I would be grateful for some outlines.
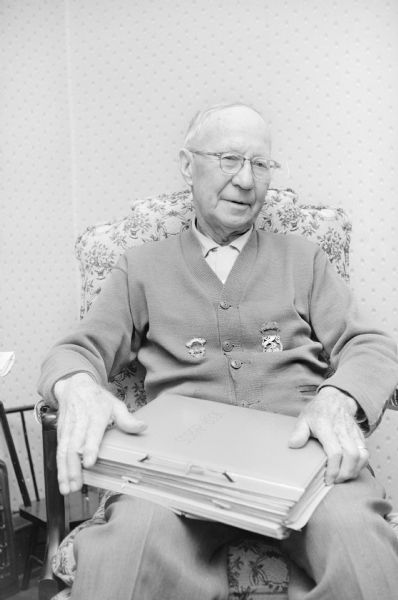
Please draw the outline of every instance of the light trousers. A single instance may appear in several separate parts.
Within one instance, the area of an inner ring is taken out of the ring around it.
[[[106,522],[86,528],[77,534],[75,541],[77,569],[72,592],[72,600],[228,600],[227,560],[227,544],[246,535],[240,530],[216,523],[179,517],[172,512],[149,502],[122,495],[113,498],[106,508]],[[334,486],[319,506],[302,532],[292,534],[280,544],[290,564],[289,600],[396,600],[398,596],[398,541],[390,526],[383,518],[390,510],[390,505],[384,498],[384,491],[366,468],[357,480]]]

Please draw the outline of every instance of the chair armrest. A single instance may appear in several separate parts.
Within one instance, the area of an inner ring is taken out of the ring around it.
[[[39,600],[50,600],[63,586],[62,582],[53,574],[51,563],[53,557],[57,551],[59,544],[65,536],[65,508],[63,496],[60,494],[58,485],[56,456],[57,442],[57,412],[51,409],[46,405],[40,406],[40,415],[42,428],[44,472],[46,505],[47,515],[47,535],[46,552],[40,581],[39,582]]]

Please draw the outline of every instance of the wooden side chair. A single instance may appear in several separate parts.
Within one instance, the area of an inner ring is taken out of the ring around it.
[[[7,467],[4,461],[0,460],[0,598],[2,598],[2,592],[8,596],[16,592],[18,588],[18,580],[16,554],[14,540],[14,527],[10,504],[10,498]]]
[[[129,214],[118,220],[89,227],[77,240],[76,253],[80,267],[82,280],[81,297],[81,316],[87,312],[97,296],[108,273],[126,249],[150,241],[156,241],[176,234],[188,227],[193,214],[190,191],[183,191],[140,200],[134,203]],[[304,236],[322,247],[343,279],[349,281],[349,255],[351,224],[343,210],[322,205],[312,206],[299,204],[296,194],[291,190],[268,190],[264,205],[255,224],[257,228],[278,233],[291,233]],[[48,523],[47,561],[40,587],[40,600],[50,600],[57,591],[56,600],[66,600],[69,596],[75,570],[73,547],[74,536],[78,530],[104,521],[104,504],[110,493],[105,494],[98,510],[91,520],[80,525],[64,539],[65,523],[61,497],[58,491],[56,472],[56,415],[44,404],[41,410],[43,430]],[[228,549],[228,575],[230,586],[230,599],[241,600],[252,598],[258,600],[287,599],[288,571],[287,565],[277,545],[271,540],[253,537],[249,535]],[[133,411],[146,403],[143,368],[135,362],[109,382],[115,394]]]
[[[3,402],[0,401],[0,420],[9,455],[14,471],[23,502],[19,508],[19,514],[23,521],[29,525],[29,538],[22,580],[21,589],[28,589],[33,565],[43,565],[43,552],[40,552],[40,534],[45,544],[47,528],[47,516],[46,499],[40,498],[35,468],[36,457],[32,455],[25,414],[35,410],[35,405],[28,405],[5,408]],[[68,527],[72,529],[82,522],[90,518],[98,507],[99,499],[98,491],[94,489],[89,490],[86,486],[83,491],[72,494],[67,498],[66,506],[57,505],[57,510],[63,513],[67,512],[66,516]],[[17,420],[14,424],[21,428],[24,442],[24,461],[20,460],[16,447],[9,419],[14,414]],[[26,473],[28,473],[33,486],[33,499],[27,485]],[[59,494],[54,494],[50,488],[45,498],[54,498]],[[56,436],[53,440],[56,448]]]

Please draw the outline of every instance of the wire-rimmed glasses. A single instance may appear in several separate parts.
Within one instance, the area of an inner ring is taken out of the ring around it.
[[[273,170],[282,167],[279,163],[271,159],[260,156],[249,158],[237,153],[231,152],[216,153],[214,152],[206,152],[189,149],[191,153],[203,156],[213,156],[218,158],[220,169],[224,172],[230,174],[236,174],[243,168],[245,161],[250,161],[252,172],[254,177],[259,180],[265,180],[269,178]]]

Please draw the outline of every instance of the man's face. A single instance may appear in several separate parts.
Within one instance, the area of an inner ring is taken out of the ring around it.
[[[192,187],[193,198],[197,220],[198,228],[219,243],[227,243],[248,230],[255,221],[264,201],[265,195],[269,185],[269,178],[263,181],[254,178],[250,164],[247,160],[237,174],[229,174],[222,171],[217,157],[186,153],[186,168],[182,167],[183,174]],[[250,158],[261,156],[270,159],[270,141],[265,123],[257,113],[246,107],[232,107],[212,114],[204,124],[199,134],[190,145],[191,149],[206,152],[234,152]]]

